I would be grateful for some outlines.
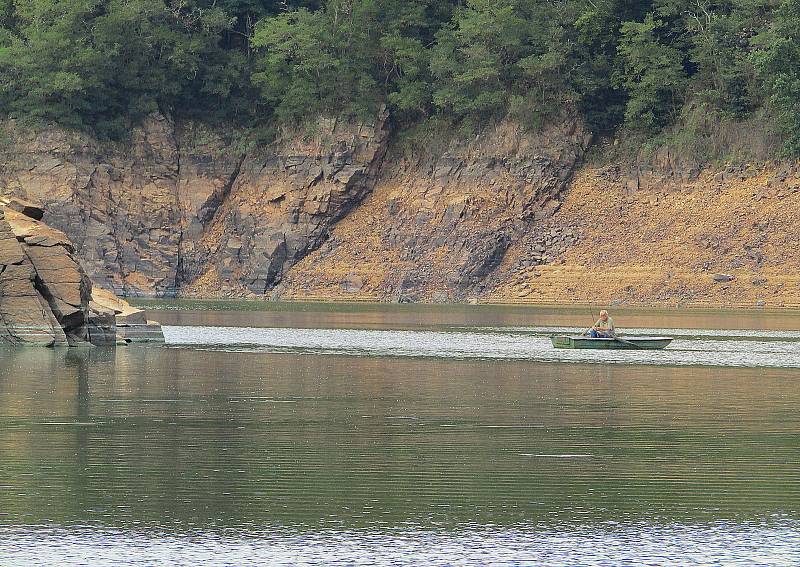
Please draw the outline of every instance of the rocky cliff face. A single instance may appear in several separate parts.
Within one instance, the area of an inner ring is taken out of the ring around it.
[[[487,279],[504,258],[507,248],[557,211],[569,181],[590,140],[578,120],[568,117],[533,134],[508,121],[486,130],[469,144],[453,140],[434,148],[391,149],[385,112],[368,123],[321,118],[310,131],[282,133],[281,141],[256,152],[237,152],[231,139],[193,124],[176,124],[161,115],[153,116],[133,131],[128,144],[108,144],[56,130],[33,134],[6,123],[6,139],[14,140],[0,163],[0,193],[30,200],[46,209],[44,221],[64,231],[74,243],[77,254],[90,277],[120,295],[272,296],[285,297],[363,293],[385,300],[456,300],[483,293]],[[333,256],[347,273],[325,268]]]
[[[0,318],[0,341],[14,343],[68,344],[73,345],[89,341],[89,301],[91,294],[91,282],[79,265],[74,255],[74,250],[64,234],[49,228],[23,213],[27,207],[14,207],[15,203],[6,201],[0,208]]]
[[[332,227],[362,201],[375,185],[388,142],[386,115],[382,112],[372,124],[321,120],[313,133],[291,137],[268,153],[260,153],[242,158],[228,183],[209,197],[190,218],[184,234],[178,266],[178,277],[186,292],[202,295],[248,292],[261,295],[273,289],[293,265],[326,240]]]
[[[193,129],[177,131],[173,123],[162,116],[154,116],[132,132],[132,143],[124,145],[104,144],[86,137],[55,130],[33,133],[6,123],[6,138],[13,141],[6,149],[0,172],[0,192],[21,197],[43,206],[47,223],[65,232],[73,242],[89,275],[102,285],[121,295],[173,295],[176,290],[176,269],[183,228],[193,208],[224,185],[235,165],[227,160],[228,153],[214,151],[225,145],[219,138]],[[191,152],[199,145],[202,151],[200,157]],[[181,154],[181,143],[189,147]]]
[[[125,295],[243,296],[294,299],[365,299],[387,301],[483,301],[671,303],[785,305],[800,304],[795,254],[800,174],[797,164],[755,162],[708,169],[690,152],[676,153],[666,147],[631,164],[580,165],[590,139],[579,120],[567,116],[534,133],[504,121],[468,142],[440,135],[437,142],[401,147],[390,135],[384,113],[368,123],[321,119],[312,130],[282,133],[279,142],[257,151],[238,151],[234,136],[154,115],[132,133],[129,144],[112,145],[54,130],[32,134],[7,123],[0,147],[0,194],[26,198],[35,205],[6,211],[0,229],[2,258],[0,316],[7,317],[17,300],[41,312],[30,325],[42,329],[42,341],[67,341],[91,331],[75,260],[101,285]],[[44,221],[63,231],[74,244],[74,251],[57,235],[44,236],[19,220],[45,204]],[[64,275],[75,288],[61,292],[53,282]],[[66,250],[53,269],[47,268],[52,251]],[[610,275],[602,286],[590,285],[599,271]]]
[[[704,168],[690,177],[673,169],[652,170],[634,189],[627,169],[616,165],[582,168],[571,184],[569,194],[545,231],[551,241],[548,262],[533,262],[525,238],[511,246],[501,266],[495,271],[486,300],[549,303],[570,302],[599,305],[616,304],[787,306],[800,306],[800,265],[796,251],[796,228],[800,222],[800,171],[796,165],[776,164]]]
[[[288,133],[267,152],[245,155],[235,150],[230,139],[193,124],[178,125],[157,114],[132,131],[130,144],[109,144],[57,130],[33,133],[19,129],[12,122],[5,125],[7,145],[0,161],[0,194],[17,196],[41,205],[46,211],[45,222],[64,231],[72,240],[90,277],[120,295],[172,296],[181,291],[200,294],[263,294],[277,283],[291,265],[325,240],[330,227],[362,200],[374,184],[388,142],[386,115],[382,113],[370,124],[321,119],[314,133]]]
[[[410,160],[394,149],[389,155],[375,190],[358,210],[336,226],[329,241],[297,265],[278,289],[284,297],[334,297],[339,295],[398,301],[449,301],[480,296],[486,289],[487,279],[501,263],[510,245],[533,232],[558,209],[570,180],[591,139],[578,120],[568,118],[534,133],[507,121],[483,132],[470,143],[451,141],[439,150],[423,147],[412,148]]]

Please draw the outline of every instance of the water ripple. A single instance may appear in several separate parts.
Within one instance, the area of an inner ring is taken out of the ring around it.
[[[662,565],[790,566],[800,564],[800,522],[784,520],[771,523],[735,524],[720,522],[708,525],[610,525],[601,528],[539,529],[532,527],[496,528],[491,526],[448,531],[412,529],[389,531],[356,531],[338,530],[298,531],[280,528],[252,533],[202,533],[187,536],[85,528],[70,529],[41,527],[25,528],[0,528],[0,554],[9,565],[38,565],[45,549],[50,563],[65,566],[108,564],[132,566],[145,565],[367,565],[545,565],[549,566]]]
[[[419,357],[467,359],[518,359],[542,362],[559,362],[612,364],[642,364],[677,366],[772,367],[800,368],[800,340],[792,340],[797,333],[756,331],[740,332],[732,337],[728,331],[723,339],[711,331],[692,330],[693,336],[674,334],[679,337],[666,349],[659,351],[613,350],[607,351],[554,349],[546,335],[556,332],[570,332],[576,329],[550,328],[526,328],[526,332],[456,332],[397,330],[325,329],[228,327],[165,326],[164,331],[168,346],[235,352],[288,353],[364,356]],[[666,330],[631,329],[630,335],[667,334]]]

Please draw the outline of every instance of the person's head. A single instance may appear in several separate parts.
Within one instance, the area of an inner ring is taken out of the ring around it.
[[[606,310],[601,310],[599,316],[600,314],[600,318],[602,321],[606,321],[608,318],[608,311]]]

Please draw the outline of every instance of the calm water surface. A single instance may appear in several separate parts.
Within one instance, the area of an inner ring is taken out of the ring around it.
[[[617,311],[614,320],[633,334],[672,334],[678,339],[661,353],[553,351],[546,335],[591,324],[589,310],[470,306],[450,307],[179,302],[147,304],[165,325],[168,346],[78,350],[7,350],[0,352],[0,565],[502,564],[509,565],[800,565],[800,314],[788,312],[735,313],[690,311]]]

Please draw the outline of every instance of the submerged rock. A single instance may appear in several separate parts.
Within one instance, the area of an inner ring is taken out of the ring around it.
[[[0,197],[0,343],[51,346],[67,346],[110,345],[119,343],[117,309],[108,307],[110,292],[95,288],[75,256],[74,247],[65,234],[38,221],[42,216],[41,209],[14,198]],[[161,333],[158,323],[145,321],[146,335],[150,341]],[[117,300],[126,316],[133,316],[139,311],[124,302]],[[122,336],[131,342],[137,338],[135,332],[132,337]]]
[[[116,339],[126,342],[151,342],[164,343],[164,337],[161,326],[158,322],[146,319],[145,312],[132,306],[109,291],[97,287],[93,295],[93,307],[99,312],[110,312],[114,315]]]

